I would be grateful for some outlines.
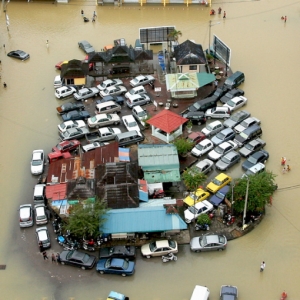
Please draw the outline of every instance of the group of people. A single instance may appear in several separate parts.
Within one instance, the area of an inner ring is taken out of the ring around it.
[[[214,9],[211,9],[210,11],[210,15],[215,15],[215,13],[216,13]],[[221,14],[222,10],[222,9],[220,6],[218,9],[218,14]],[[223,17],[224,18],[226,18],[226,13],[224,10]]]
[[[281,20],[284,20],[285,23],[287,20],[287,16],[283,16],[282,15]]]
[[[49,259],[46,251],[44,249],[43,244],[40,240],[39,244],[39,248],[41,253],[42,253],[43,257],[44,260],[48,260]],[[56,254],[56,256],[53,252],[51,256],[52,263],[56,263],[55,262],[59,263],[61,262],[60,255],[59,253]]]
[[[88,18],[84,16],[84,12],[85,11],[81,10],[81,15],[83,18],[84,22],[88,22],[90,20]],[[92,22],[95,22],[95,20],[97,16],[95,10],[93,13]]]
[[[281,160],[281,166],[283,166],[283,171],[282,169],[283,174],[290,171],[291,169],[291,168],[287,163],[286,165],[287,160],[286,157],[282,157]]]

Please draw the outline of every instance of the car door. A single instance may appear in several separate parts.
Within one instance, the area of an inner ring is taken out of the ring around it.
[[[81,266],[82,264],[82,262],[76,259],[72,258],[68,260],[68,263],[75,266]]]
[[[162,246],[161,248],[157,248],[153,253],[153,256],[159,256],[167,254],[167,252],[164,252],[164,248]]]

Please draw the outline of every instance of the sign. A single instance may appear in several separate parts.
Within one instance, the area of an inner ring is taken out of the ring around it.
[[[154,99],[153,104],[157,109],[157,107],[158,105],[156,101]]]
[[[213,39],[213,43],[211,47],[211,52],[219,59],[229,66],[230,66],[231,54],[231,49],[215,35],[214,35]]]
[[[154,27],[140,28],[139,31],[140,42],[148,44],[149,43],[154,44],[171,41],[173,39],[169,37],[169,34],[175,30],[175,26],[165,26],[161,27]]]

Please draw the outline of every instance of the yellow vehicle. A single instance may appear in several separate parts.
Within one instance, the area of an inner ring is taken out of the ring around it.
[[[190,193],[184,200],[184,201],[187,205],[192,206],[199,202],[200,202],[206,199],[210,196],[210,193],[203,190],[204,189],[198,188],[195,195],[195,193]]]
[[[232,178],[224,173],[221,173],[213,179],[207,186],[206,188],[209,192],[214,193],[215,193],[223,187],[231,182]]]

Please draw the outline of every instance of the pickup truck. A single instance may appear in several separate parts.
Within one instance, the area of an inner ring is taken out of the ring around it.
[[[88,143],[99,142],[111,140],[115,139],[115,136],[120,133],[121,133],[121,130],[117,128],[116,128],[105,127],[101,128],[97,131],[86,134],[85,137]]]
[[[249,142],[243,147],[239,150],[239,152],[242,156],[247,158],[248,157],[253,153],[257,151],[262,149],[266,144],[266,142],[259,138],[257,138]]]

